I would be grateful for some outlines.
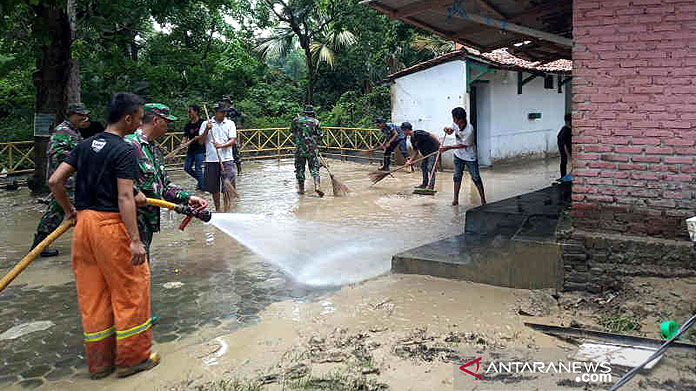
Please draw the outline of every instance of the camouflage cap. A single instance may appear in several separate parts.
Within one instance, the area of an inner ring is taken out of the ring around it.
[[[152,114],[160,116],[168,120],[173,121],[177,120],[178,118],[172,115],[169,107],[163,104],[159,103],[148,103],[143,106],[145,114]]]
[[[307,105],[304,110],[303,113],[306,114],[315,114],[315,110],[313,106],[311,105]]]
[[[214,110],[217,111],[227,111],[228,107],[227,106],[224,102],[217,102],[213,107]]]
[[[77,102],[75,103],[70,103],[68,106],[68,114],[70,114],[74,113],[84,115],[88,115],[90,111],[89,111],[83,103]]]

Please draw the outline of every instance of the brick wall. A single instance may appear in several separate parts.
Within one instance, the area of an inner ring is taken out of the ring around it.
[[[573,51],[574,72],[573,91],[574,190],[572,208],[573,224],[576,228],[669,238],[687,237],[684,218],[696,215],[696,200],[694,191],[696,144],[696,3],[692,0],[574,0],[573,24],[575,45]]]

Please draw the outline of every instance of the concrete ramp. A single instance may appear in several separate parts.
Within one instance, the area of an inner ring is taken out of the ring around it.
[[[477,282],[506,287],[533,289],[546,288],[561,288],[561,251],[556,242],[556,229],[561,212],[569,204],[570,184],[564,184],[550,187],[469,210],[466,215],[465,233],[396,254],[392,259],[392,271],[397,273],[420,274]]]

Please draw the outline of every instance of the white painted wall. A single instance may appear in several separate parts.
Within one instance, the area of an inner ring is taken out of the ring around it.
[[[563,118],[565,113],[566,97],[563,93],[559,94],[556,88],[550,89],[544,89],[544,79],[539,77],[524,85],[521,95],[517,94],[517,72],[498,70],[496,74],[489,77],[491,114],[490,115],[490,154],[492,162],[498,160],[527,155],[541,155],[547,153],[557,153],[556,137],[559,130],[564,124]],[[543,117],[539,120],[529,120],[527,115],[531,112],[541,112]]]
[[[415,129],[421,129],[433,133],[440,139],[444,134],[443,128],[452,122],[451,111],[454,107],[461,106],[468,111],[469,99],[466,90],[466,69],[464,60],[456,60],[448,63],[441,64],[425,70],[396,79],[391,86],[392,102],[392,122],[399,124],[406,121],[411,122]],[[452,159],[449,153],[443,157],[443,164],[447,167],[452,167]]]

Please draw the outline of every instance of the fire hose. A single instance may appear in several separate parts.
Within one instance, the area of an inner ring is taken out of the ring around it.
[[[4,276],[0,281],[0,293],[33,261],[37,258],[44,249],[52,244],[57,239],[71,228],[75,222],[74,220],[68,220],[62,222],[57,228],[33,249]],[[186,216],[178,228],[183,231],[190,221],[195,217],[205,222],[209,222],[212,217],[212,213],[204,208],[194,208],[188,205],[181,205],[158,199],[147,198],[148,204],[154,206],[165,208]]]

